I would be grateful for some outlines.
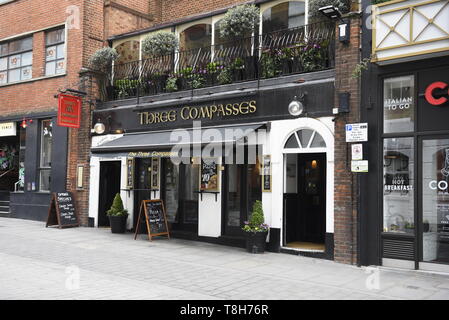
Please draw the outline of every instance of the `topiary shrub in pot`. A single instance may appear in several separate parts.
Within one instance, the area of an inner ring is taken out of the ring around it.
[[[243,226],[243,230],[246,234],[246,248],[249,253],[262,253],[265,251],[266,243],[266,239],[268,234],[269,226],[265,223],[264,219],[264,215],[261,201],[257,200],[254,204],[251,216],[248,222],[247,220]]]
[[[103,47],[95,52],[89,59],[89,66],[94,70],[106,72],[108,69],[112,64],[119,56],[119,55],[115,49],[110,47]]]
[[[142,50],[145,55],[152,56],[161,56],[168,55],[172,53],[179,48],[179,42],[175,34],[171,32],[158,32],[147,36],[142,42]]]
[[[234,39],[243,37],[250,36],[252,32],[256,29],[259,23],[260,15],[260,9],[254,5],[245,4],[229,9],[221,20],[219,25],[220,31],[220,37],[227,39]]]
[[[111,229],[111,233],[126,233],[126,226],[128,214],[128,211],[123,207],[123,203],[121,197],[119,193],[117,193],[113,201],[111,208],[107,212],[110,221]]]

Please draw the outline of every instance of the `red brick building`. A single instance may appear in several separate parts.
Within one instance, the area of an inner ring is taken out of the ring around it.
[[[67,190],[75,192],[76,167],[83,164],[88,175],[89,150],[85,147],[90,139],[90,107],[89,98],[85,98],[82,110],[82,125],[80,129],[72,129],[56,126],[57,99],[55,95],[68,89],[90,92],[92,86],[88,78],[80,77],[80,72],[87,64],[91,54],[103,46],[108,36],[149,26],[153,18],[149,13],[148,1],[110,1],[54,0],[50,1],[36,0],[1,0],[0,5],[0,87],[0,123],[2,127],[0,134],[0,185],[1,195],[0,211],[4,214],[27,219],[46,220],[51,192]],[[78,205],[81,211],[86,204],[81,191],[77,192]]]

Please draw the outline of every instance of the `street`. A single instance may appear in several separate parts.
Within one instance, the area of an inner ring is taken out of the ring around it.
[[[163,238],[149,242],[143,235],[135,241],[132,234],[111,234],[109,229],[79,228],[65,229],[45,228],[45,223],[0,217],[0,299],[167,299],[171,300],[248,299],[397,299],[449,299],[449,276],[413,271],[404,271],[381,268],[368,269],[339,264],[334,262],[285,254],[267,253],[259,255],[248,254],[243,249],[175,239],[167,240]]]

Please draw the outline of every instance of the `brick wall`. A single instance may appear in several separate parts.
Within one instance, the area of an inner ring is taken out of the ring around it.
[[[335,122],[335,224],[334,243],[335,245],[335,261],[343,263],[354,264],[357,262],[357,175],[350,172],[351,146],[345,142],[345,125],[348,123],[356,123],[360,121],[359,104],[359,80],[351,77],[352,72],[360,60],[360,19],[357,17],[351,17],[351,34],[349,44],[344,44],[337,41],[336,52],[336,73],[335,84],[336,88],[335,105],[339,107],[338,93],[343,92],[348,92],[351,94],[350,99],[350,113],[337,116]]]

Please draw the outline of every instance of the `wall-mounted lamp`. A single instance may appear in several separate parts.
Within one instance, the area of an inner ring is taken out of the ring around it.
[[[26,119],[24,117],[20,125],[23,129],[25,129],[29,126],[28,125],[33,123],[33,120],[31,119]]]
[[[294,116],[299,116],[304,113],[305,109],[304,101],[307,93],[304,93],[299,96],[299,99],[298,96],[295,96],[288,106],[288,110],[291,115]]]
[[[100,135],[104,133],[106,129],[104,124],[102,123],[100,119],[98,119],[97,123],[94,125],[93,132]]]
[[[350,39],[350,24],[349,20],[342,19],[342,15],[340,11],[335,6],[331,5],[323,7],[322,7],[318,9],[321,14],[322,14],[329,19],[333,21],[337,20],[341,22],[338,25],[338,36],[339,41],[344,43],[348,43]]]

